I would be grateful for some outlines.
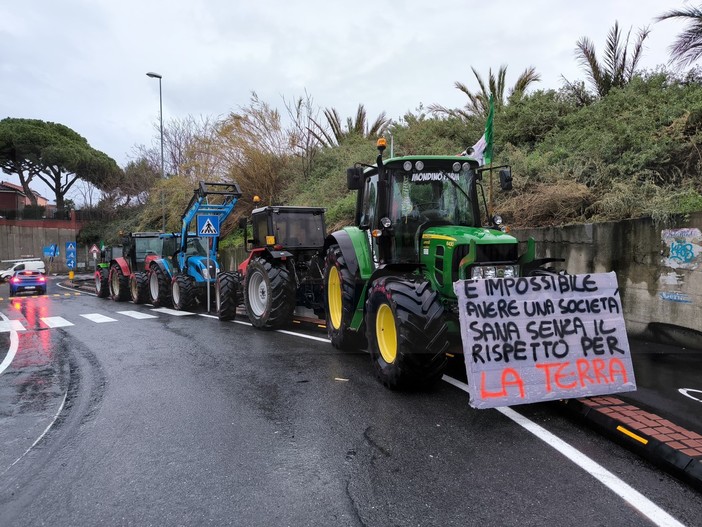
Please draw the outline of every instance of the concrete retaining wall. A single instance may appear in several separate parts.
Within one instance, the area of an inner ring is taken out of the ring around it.
[[[683,346],[702,348],[702,212],[679,219],[673,225],[659,226],[649,219],[642,219],[608,223],[576,225],[564,227],[512,231],[520,241],[533,237],[537,245],[537,257],[550,257],[565,258],[565,267],[570,274],[616,271],[621,292],[628,332],[633,336],[665,341],[672,339]]]
[[[26,220],[20,221],[0,219],[0,260],[8,260],[29,257],[36,257],[44,260],[47,270],[53,273],[67,273],[65,254],[65,243],[69,241],[75,241],[81,226],[79,222],[71,221],[41,220]],[[88,248],[79,245],[77,249],[77,271],[81,271],[88,267],[92,270],[92,261],[89,257]],[[51,262],[43,256],[43,248],[52,244],[57,244],[61,254]],[[9,266],[0,262],[0,269]]]

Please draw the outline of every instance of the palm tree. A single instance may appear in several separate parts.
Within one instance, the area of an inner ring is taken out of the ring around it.
[[[534,82],[540,81],[540,75],[536,72],[534,67],[530,67],[524,70],[508,93],[505,100],[507,66],[503,65],[499,69],[496,76],[490,68],[487,84],[473,66],[471,69],[478,83],[480,90],[473,92],[463,82],[455,81],[455,87],[466,95],[469,99],[464,108],[450,109],[438,104],[433,104],[428,107],[430,112],[465,118],[472,116],[487,116],[489,109],[489,96],[493,93],[495,108],[499,109],[510,101],[522,99],[527,88]]]
[[[576,55],[585,69],[589,80],[598,96],[603,97],[613,88],[626,86],[635,74],[637,65],[641,58],[644,40],[648,37],[650,30],[646,27],[640,30],[638,37],[633,47],[631,55],[628,54],[629,43],[631,28],[627,34],[624,41],[617,21],[610,30],[605,47],[603,61],[598,61],[594,44],[588,37],[581,37],[576,44]]]
[[[330,146],[339,145],[351,136],[372,137],[377,137],[383,134],[392,120],[387,118],[385,112],[382,112],[370,126],[368,124],[366,111],[363,105],[359,104],[355,118],[347,118],[345,128],[342,124],[342,120],[338,112],[335,108],[326,108],[323,112],[328,124],[325,126],[312,119],[311,119],[315,129],[309,129],[310,133],[322,144],[326,146]]]
[[[698,7],[689,7],[685,9],[673,10],[660,16],[655,20],[660,21],[676,18],[682,19],[689,22],[687,28],[679,35],[677,39],[670,47],[671,55],[671,62],[676,62],[682,66],[686,66],[699,59],[702,54],[702,6]]]

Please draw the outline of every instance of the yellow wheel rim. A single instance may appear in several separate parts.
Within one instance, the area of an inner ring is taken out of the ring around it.
[[[380,353],[382,357],[388,364],[392,364],[395,360],[397,356],[397,336],[394,316],[391,307],[386,304],[382,304],[379,308],[376,317],[376,337]]]
[[[342,298],[341,283],[338,271],[336,267],[331,267],[328,278],[327,291],[329,314],[333,328],[338,330],[341,326],[342,316]]]

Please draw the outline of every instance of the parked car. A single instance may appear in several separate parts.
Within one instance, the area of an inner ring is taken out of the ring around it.
[[[9,280],[17,271],[29,270],[36,271],[45,274],[45,263],[41,260],[26,260],[13,263],[10,267],[4,270],[0,271],[0,282]]]
[[[37,293],[40,295],[46,294],[47,288],[47,280],[45,275],[39,271],[31,270],[19,270],[21,271],[16,271],[9,281],[10,296],[15,296],[21,292],[26,292]]]

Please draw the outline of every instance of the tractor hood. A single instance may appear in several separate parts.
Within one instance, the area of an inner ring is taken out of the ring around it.
[[[479,227],[469,227],[452,225],[450,226],[437,226],[426,229],[422,234],[422,243],[432,240],[443,240],[447,242],[452,242],[456,245],[468,245],[473,239],[477,245],[498,244],[517,244],[518,240],[514,237],[498,230]]]

